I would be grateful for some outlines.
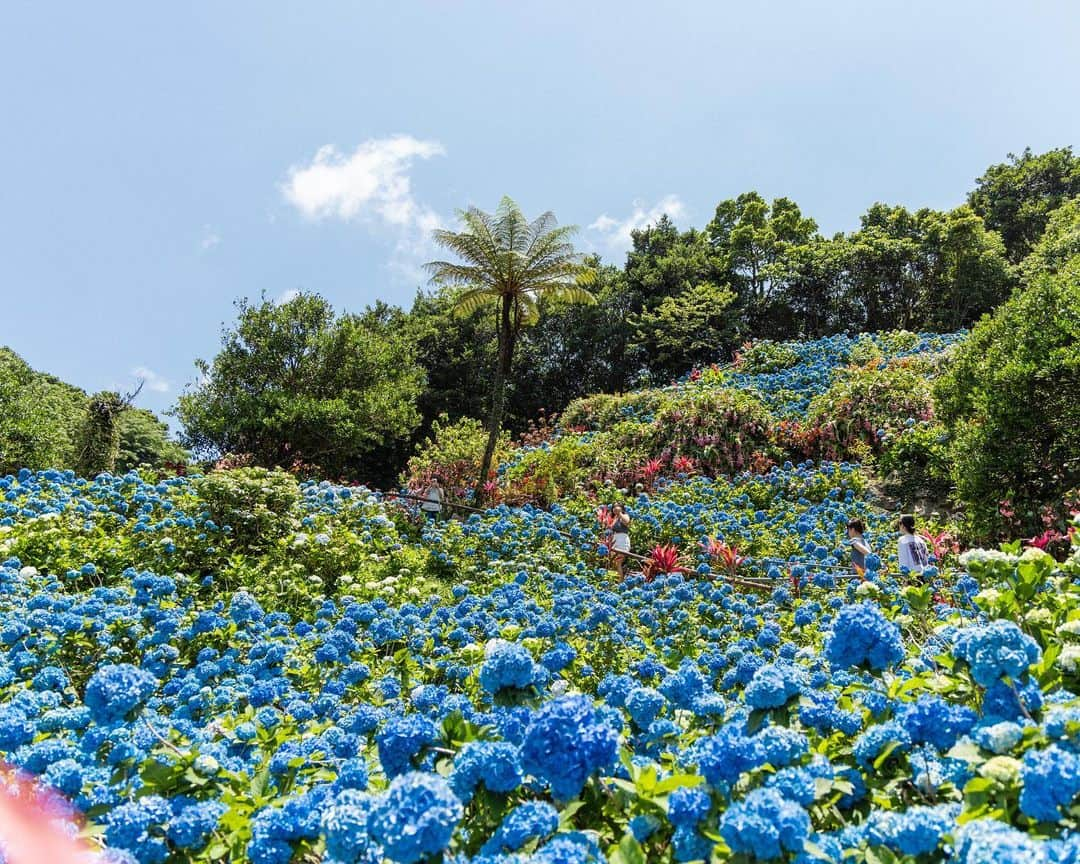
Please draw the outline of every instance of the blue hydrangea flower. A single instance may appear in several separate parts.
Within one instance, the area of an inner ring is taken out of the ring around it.
[[[636,726],[641,729],[647,729],[656,718],[666,703],[664,696],[655,689],[648,687],[634,687],[626,697],[626,708]]]
[[[885,617],[878,606],[872,603],[847,604],[841,608],[826,639],[823,654],[835,670],[864,665],[875,671],[894,666],[904,658],[904,651],[899,628]]]
[[[760,788],[751,791],[743,800],[734,802],[720,817],[720,834],[732,852],[745,854],[763,860],[778,858],[785,852],[800,852],[810,833],[810,819],[805,809],[786,798],[776,789]]]
[[[530,840],[547,838],[557,831],[559,824],[559,814],[550,803],[542,801],[527,801],[518,805],[505,816],[493,835],[484,845],[481,850],[483,855],[495,855],[519,850]]]
[[[758,668],[745,690],[745,702],[754,709],[767,710],[784,706],[788,700],[799,693],[800,685],[794,668],[786,664],[768,664]]]
[[[158,682],[150,673],[129,664],[103,665],[92,675],[86,686],[84,702],[96,723],[110,724],[122,721],[135,710],[143,706],[157,688]]]
[[[702,739],[695,744],[688,755],[689,761],[697,764],[698,769],[712,786],[723,786],[735,783],[743,772],[762,766],[766,762],[758,739],[747,736],[735,723],[730,723],[721,728],[716,734]]]
[[[561,800],[571,799],[580,792],[589,776],[610,767],[615,761],[618,743],[618,733],[605,723],[601,722],[591,702],[583,696],[564,696],[548,702],[535,712],[526,730],[521,751],[522,766],[527,773],[549,783],[554,796]]]
[[[386,856],[401,864],[414,864],[426,856],[436,855],[446,849],[463,814],[462,805],[445,780],[438,775],[420,772],[410,772],[395,778],[386,792],[374,802],[369,821],[369,829],[374,840],[381,845]]]
[[[960,804],[944,804],[933,806],[913,806],[904,811],[876,811],[871,814],[866,825],[866,837],[872,845],[885,847],[901,855],[910,856],[928,855],[939,847],[944,835],[952,832],[956,825],[956,819],[960,812]]]
[[[482,782],[488,790],[498,793],[507,793],[517,788],[522,783],[522,771],[517,747],[507,742],[473,741],[465,743],[454,760],[450,783],[456,795],[466,804],[470,801],[478,785]]]
[[[537,674],[536,665],[529,651],[520,644],[498,639],[489,642],[485,648],[485,659],[480,670],[480,685],[488,692],[494,694],[505,688],[523,689],[533,684]]]
[[[1041,651],[1034,639],[1021,631],[1014,622],[998,619],[984,625],[965,628],[957,631],[953,649],[954,656],[967,662],[973,679],[983,687],[989,687],[1003,677],[1018,679],[1041,657]]]
[[[321,827],[326,839],[327,853],[333,860],[342,864],[377,864],[382,858],[381,851],[371,837],[369,826],[373,800],[368,794],[357,790],[345,790],[337,795],[332,804],[324,810],[321,819]]]
[[[204,801],[200,802],[184,803],[179,809],[174,805],[174,814],[169,821],[167,831],[168,839],[181,848],[194,850],[201,848],[206,842],[227,809],[225,805],[219,801]]]
[[[431,719],[418,715],[395,715],[389,718],[377,737],[377,743],[379,758],[387,777],[393,778],[410,770],[414,765],[414,760],[424,748],[433,744],[439,739],[439,731]]]
[[[1055,744],[1042,750],[1029,750],[1024,756],[1021,777],[1023,786],[1020,798],[1020,809],[1028,816],[1039,821],[1055,822],[1063,816],[1060,808],[1069,806],[1080,791],[1080,756]]]
[[[683,827],[693,827],[708,815],[712,802],[707,792],[700,787],[681,787],[674,790],[668,798],[668,819],[676,828]]]

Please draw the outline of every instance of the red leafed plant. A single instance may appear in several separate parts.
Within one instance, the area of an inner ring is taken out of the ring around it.
[[[615,520],[614,515],[609,508],[602,506],[596,509],[596,520],[603,529],[610,529],[614,526]]]
[[[1061,533],[1053,529],[1048,529],[1041,534],[1028,540],[1027,543],[1031,546],[1045,551],[1050,544],[1063,538]]]
[[[739,553],[737,548],[717,539],[710,538],[703,543],[704,551],[724,568],[730,576],[734,576],[744,559]]]
[[[933,554],[939,562],[943,559],[946,554],[955,551],[956,543],[947,530],[942,530],[936,533],[930,532],[923,532],[921,536],[926,540],[930,547]]]
[[[679,550],[672,544],[658,544],[650,551],[645,568],[646,579],[651,579],[657,574],[674,572],[679,570]]]
[[[672,462],[672,468],[676,474],[694,474],[697,470],[697,463],[693,458],[682,455],[677,455]]]
[[[647,461],[641,470],[642,475],[645,480],[650,481],[654,479],[662,469],[663,465],[662,460],[654,458]]]

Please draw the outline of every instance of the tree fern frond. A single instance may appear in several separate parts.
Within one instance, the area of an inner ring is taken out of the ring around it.
[[[467,317],[498,299],[500,293],[490,288],[475,288],[464,292],[456,299],[453,308],[454,313],[462,317]]]

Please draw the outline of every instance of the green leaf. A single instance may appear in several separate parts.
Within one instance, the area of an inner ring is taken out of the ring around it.
[[[946,754],[947,758],[955,759],[972,764],[979,764],[986,760],[979,746],[970,741],[966,741],[955,744]]]
[[[619,843],[618,852],[623,864],[646,864],[646,858],[643,850],[640,845],[629,832],[623,836]]]
[[[874,760],[873,765],[876,770],[880,770],[882,766],[886,763],[888,759],[892,754],[900,745],[900,741],[890,741],[883,749],[879,756]]]

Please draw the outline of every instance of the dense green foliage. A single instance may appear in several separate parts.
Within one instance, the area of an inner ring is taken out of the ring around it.
[[[67,467],[73,465],[75,449],[75,434],[85,408],[85,394],[48,376],[35,372],[11,349],[0,347],[0,472],[7,473],[24,466],[41,467],[52,465]]]
[[[127,406],[119,393],[104,391],[92,395],[89,400],[76,439],[76,451],[75,472],[81,476],[93,477],[101,473],[110,473],[115,469],[120,447],[119,419]]]
[[[422,492],[436,474],[449,494],[461,496],[470,491],[480,469],[489,434],[480,420],[465,417],[451,423],[445,414],[432,423],[430,436],[417,446],[417,451],[409,460],[403,481],[413,492]],[[497,439],[494,455],[495,464],[501,464],[507,453],[510,441],[510,435],[503,431]]]
[[[541,408],[560,411],[575,398],[598,392],[620,393],[637,386],[666,383],[692,367],[727,361],[746,340],[813,338],[836,333],[888,330],[898,327],[950,331],[970,325],[1002,302],[1018,282],[1000,238],[969,205],[943,211],[874,204],[861,219],[859,229],[827,238],[790,198],[768,201],[752,191],[720,203],[706,228],[680,231],[667,216],[632,234],[632,245],[621,267],[592,262],[596,269],[595,306],[540,303],[542,314],[535,326],[522,330],[514,346],[520,361],[506,389],[506,418],[510,429],[521,432]],[[478,396],[492,387],[492,367],[497,366],[497,320],[454,320],[452,296],[419,296],[409,317],[432,388],[421,397],[422,435],[437,415],[480,416],[486,407]]]
[[[251,454],[257,463],[268,467],[301,465],[303,469],[328,475],[386,479],[388,467],[398,462],[419,419],[416,403],[425,381],[400,311],[381,304],[358,315],[335,316],[330,304],[316,295],[302,294],[281,305],[265,299],[256,304],[238,302],[238,322],[223,334],[221,352],[210,362],[198,361],[201,382],[180,398],[176,412],[184,426],[183,441],[202,457],[233,452]]]
[[[951,459],[957,493],[977,533],[992,534],[1007,530],[1035,533],[1061,524],[1063,500],[1080,486],[1080,257],[1074,257],[1055,274],[1039,274],[992,315],[975,327],[937,387],[938,412],[953,436]]]
[[[109,429],[90,423],[90,407],[95,404],[85,392],[52,376],[35,371],[10,349],[0,346],[0,473],[17,471],[20,467],[41,468],[46,467],[75,468],[77,464],[90,476],[102,469],[125,471],[140,464],[155,468],[170,464],[183,465],[187,457],[182,448],[168,438],[168,428],[149,411],[127,407],[115,414],[97,415],[98,420],[108,420]],[[94,399],[111,398],[109,394],[98,394]]]
[[[1011,261],[1017,262],[1025,257],[1041,236],[1051,213],[1068,199],[1080,195],[1080,158],[1073,155],[1071,147],[1063,147],[1035,155],[1027,147],[1020,156],[1009,154],[1008,161],[991,166],[977,181],[976,187],[969,196],[970,205],[984,219],[987,226],[1001,235]]]
[[[141,465],[153,468],[184,465],[188,455],[180,445],[168,437],[168,426],[149,411],[144,409],[130,408],[121,413],[118,423],[119,439],[119,448],[115,467],[118,472],[126,472]]]

